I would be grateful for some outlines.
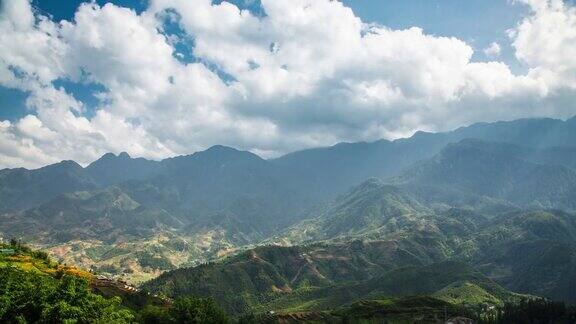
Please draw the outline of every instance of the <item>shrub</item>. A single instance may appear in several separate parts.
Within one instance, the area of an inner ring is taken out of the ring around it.
[[[177,323],[202,324],[224,324],[230,321],[222,309],[211,299],[188,297],[182,297],[175,300],[174,304],[170,312],[173,320]]]
[[[121,300],[117,298],[107,299],[90,291],[86,280],[65,274],[59,279],[43,274],[28,272],[12,267],[0,268],[0,323],[40,322],[60,323],[64,322],[89,323],[95,322],[110,323],[128,323],[132,321],[134,315],[128,310],[120,307]]]

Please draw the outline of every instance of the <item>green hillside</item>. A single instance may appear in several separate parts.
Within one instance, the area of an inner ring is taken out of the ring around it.
[[[576,226],[574,215],[557,211],[520,212],[503,215],[494,220],[466,243],[467,252],[482,271],[506,287],[515,291],[529,293],[554,299],[572,302],[576,301],[576,297],[570,287],[575,283],[576,246],[574,242]]]
[[[471,264],[506,288],[518,292],[532,294],[567,301],[575,301],[573,292],[568,288],[573,285],[575,276],[576,220],[573,214],[555,210],[523,211],[505,208],[500,213],[476,211],[472,209],[446,208],[442,205],[433,208],[421,209],[422,204],[412,198],[412,205],[399,210],[410,210],[406,214],[400,213],[389,220],[386,213],[374,213],[374,219],[386,220],[386,224],[377,230],[340,233],[332,236],[331,224],[338,224],[331,217],[339,218],[345,215],[351,220],[360,219],[366,215],[365,210],[388,210],[381,204],[399,205],[398,200],[374,199],[389,191],[389,186],[372,181],[367,185],[359,186],[362,190],[368,186],[373,189],[369,191],[354,190],[335,203],[320,218],[303,222],[295,226],[273,241],[296,244],[302,243],[312,238],[321,238],[333,242],[360,238],[371,240],[383,237],[394,240],[412,248],[410,252],[422,262],[438,261],[449,258],[462,260]],[[367,208],[356,208],[356,206],[370,206]],[[366,195],[357,195],[362,191]]]
[[[376,179],[372,179],[356,187],[347,194],[339,199],[329,208],[316,218],[305,220],[302,226],[297,226],[285,235],[290,239],[299,241],[332,239],[339,237],[350,237],[381,236],[391,233],[410,223],[420,216],[432,212],[417,201],[408,193],[397,187],[384,185]]]
[[[490,303],[499,305],[515,296],[464,263],[454,262],[444,262],[425,265],[427,260],[436,258],[435,251],[430,251],[429,255],[417,255],[426,247],[401,242],[387,241],[357,242],[338,244],[318,244],[302,247],[283,247],[273,246],[257,248],[218,263],[212,263],[192,268],[171,271],[145,284],[145,289],[170,296],[189,295],[210,296],[216,298],[231,313],[254,311],[264,312],[270,310],[285,312],[323,310],[341,306],[366,298],[437,294],[453,303]],[[455,289],[456,285],[473,284],[477,289]]]

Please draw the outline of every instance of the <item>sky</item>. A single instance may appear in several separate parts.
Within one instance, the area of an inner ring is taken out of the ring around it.
[[[157,159],[190,153],[220,144],[251,151],[267,158],[306,148],[332,145],[339,142],[369,141],[406,137],[418,130],[444,131],[478,122],[534,117],[569,118],[576,114],[576,9],[574,1],[550,0],[255,0],[214,1],[206,0],[118,0],[114,1],[0,0],[0,168],[13,167],[33,168],[70,159],[85,165],[107,152],[127,152],[133,156]]]

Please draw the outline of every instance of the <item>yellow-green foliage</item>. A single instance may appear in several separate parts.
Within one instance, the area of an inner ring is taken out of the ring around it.
[[[80,277],[65,273],[59,273],[53,276],[38,270],[33,262],[18,262],[8,261],[6,266],[0,268],[0,323],[7,323],[23,322],[28,323],[61,323],[65,322],[76,323],[92,323],[96,322],[109,323],[130,323],[133,318],[132,312],[120,306],[120,298],[107,299],[90,291],[88,281]]]
[[[0,322],[49,322],[58,323],[63,322],[86,323],[99,322],[130,323],[133,318],[132,312],[120,306],[120,298],[107,299],[99,295],[92,293],[89,287],[89,281],[92,277],[91,273],[72,267],[61,265],[51,260],[46,253],[33,250],[16,242],[9,244],[2,244],[0,248],[14,250],[13,254],[0,255]]]
[[[458,304],[462,305],[467,304],[474,304],[472,305],[483,304],[496,306],[500,306],[503,304],[501,300],[497,298],[479,286],[469,282],[461,282],[463,283],[458,283],[448,286],[434,294],[435,297],[453,304]]]
[[[0,267],[14,267],[26,271],[51,275],[59,275],[66,274],[82,278],[89,280],[93,278],[92,274],[86,271],[77,268],[59,264],[50,259],[45,252],[37,251],[33,251],[27,247],[23,246],[16,247],[4,244],[0,248],[9,248],[14,247],[16,252],[12,255],[0,255]]]

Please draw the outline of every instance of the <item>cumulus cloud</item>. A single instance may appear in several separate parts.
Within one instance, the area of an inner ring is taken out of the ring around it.
[[[185,154],[216,144],[224,144],[271,156],[307,147],[332,144],[339,141],[371,140],[407,136],[419,129],[444,130],[473,122],[543,115],[565,117],[574,113],[574,106],[555,104],[576,95],[576,66],[571,58],[575,55],[575,9],[559,0],[524,0],[532,10],[509,34],[518,60],[530,67],[526,75],[515,75],[504,62],[473,62],[474,50],[470,45],[456,38],[429,35],[417,27],[401,30],[365,23],[340,2],[325,0],[262,0],[264,16],[256,16],[229,3],[213,4],[211,0],[152,0],[148,9],[142,13],[112,5],[82,4],[71,21],[54,22],[34,12],[27,0],[3,1],[0,11],[0,85],[28,91],[27,105],[33,113],[16,122],[0,122],[0,166],[38,166],[64,159],[87,163],[106,152],[128,151],[132,155],[157,159],[178,154]],[[100,101],[95,113],[88,116],[84,104],[64,89],[54,86],[57,79],[97,85],[104,90],[97,95]],[[175,50],[175,36],[167,34],[167,24],[177,24],[184,31],[177,39],[188,39],[194,59],[186,64]],[[495,58],[501,48],[494,42],[484,53]]]
[[[576,88],[576,61],[572,58],[576,57],[576,7],[570,5],[562,0],[522,0],[531,7],[533,14],[522,21],[517,28],[509,32],[513,40],[512,46],[516,49],[516,57],[530,67],[530,75],[535,78],[540,78],[554,88],[560,88],[565,87]]]
[[[56,37],[57,26],[45,17],[35,17],[28,1],[19,1],[0,1],[0,85],[10,87],[22,88],[28,90],[38,84],[48,84],[62,74],[62,70],[60,66],[62,54],[65,50],[64,44]]]
[[[484,49],[484,52],[487,57],[495,57],[499,56],[501,52],[501,48],[499,44],[496,42],[492,42],[488,47]]]

